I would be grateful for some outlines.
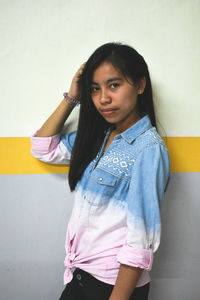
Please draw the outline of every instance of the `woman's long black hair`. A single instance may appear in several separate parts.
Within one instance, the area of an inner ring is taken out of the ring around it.
[[[136,50],[129,46],[118,43],[107,43],[98,48],[90,57],[86,63],[82,74],[79,80],[80,100],[80,112],[77,133],[72,153],[70,165],[69,178],[69,185],[72,192],[75,188],[77,183],[81,178],[87,166],[96,156],[105,136],[105,131],[110,125],[98,112],[93,103],[91,96],[91,86],[93,74],[100,64],[105,61],[108,61],[128,79],[131,79],[134,84],[138,84],[144,76],[146,79],[146,86],[143,94],[138,95],[138,105],[139,113],[141,114],[145,113],[149,115],[152,125],[156,127],[156,123],[153,102],[151,82],[147,65],[144,59]]]

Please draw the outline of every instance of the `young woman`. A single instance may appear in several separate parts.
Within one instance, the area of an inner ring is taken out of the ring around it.
[[[150,277],[149,272],[152,266],[153,254],[158,248],[160,240],[161,223],[160,218],[160,207],[169,176],[169,164],[168,153],[164,144],[157,132],[151,85],[148,68],[142,56],[135,50],[129,46],[116,43],[108,43],[98,48],[91,56],[86,63],[82,65],[73,78],[69,91],[55,111],[32,139],[32,153],[36,158],[49,163],[70,163],[69,182],[71,191],[75,191],[75,201],[67,232],[64,282],[66,287],[62,294],[60,299],[81,300],[126,300],[130,299],[139,300],[148,299]],[[77,131],[66,135],[61,134],[64,123],[75,105],[80,102],[79,122]]]

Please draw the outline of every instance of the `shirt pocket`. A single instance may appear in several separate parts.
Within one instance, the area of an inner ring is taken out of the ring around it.
[[[92,172],[91,176],[90,181],[88,185],[88,189],[89,193],[88,202],[94,205],[98,206],[107,203],[112,197],[115,191],[116,190],[118,177],[106,171],[99,168],[97,168]]]

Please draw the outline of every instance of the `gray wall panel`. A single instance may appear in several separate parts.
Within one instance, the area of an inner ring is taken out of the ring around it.
[[[12,299],[23,300],[52,300],[58,299],[63,287],[63,276],[64,268],[63,264],[65,253],[64,247],[66,230],[73,202],[73,195],[70,194],[67,182],[67,175],[63,174],[47,174],[43,175],[12,175],[0,176],[1,199],[0,202],[0,300],[8,300]]]
[[[69,191],[66,174],[45,174],[43,175],[0,175],[0,182],[1,193],[0,200],[0,300],[9,300],[14,298],[18,300],[57,300],[63,288],[63,262],[65,254],[64,247],[66,229],[73,202],[73,196]],[[198,230],[200,223],[199,213],[200,173],[173,173],[166,195],[162,211],[163,226],[162,243],[155,257],[152,275],[152,282],[150,300],[189,300],[199,300],[200,289],[199,284],[199,273],[200,265],[199,252],[200,244]]]
[[[162,221],[163,225],[161,246],[155,256],[153,269],[151,273],[152,280],[151,295],[150,300],[170,300],[168,299],[175,300],[200,300],[200,286],[199,282],[200,266],[200,257],[199,253],[200,245],[199,233],[200,223],[199,203],[200,197],[200,173],[173,173],[171,176],[171,180],[168,189],[166,193],[162,210]]]

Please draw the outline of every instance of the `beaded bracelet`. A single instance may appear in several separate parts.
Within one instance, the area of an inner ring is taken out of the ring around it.
[[[63,92],[63,95],[67,102],[72,105],[79,105],[80,103],[80,101],[72,98],[67,95],[69,94],[65,92],[64,94]]]

